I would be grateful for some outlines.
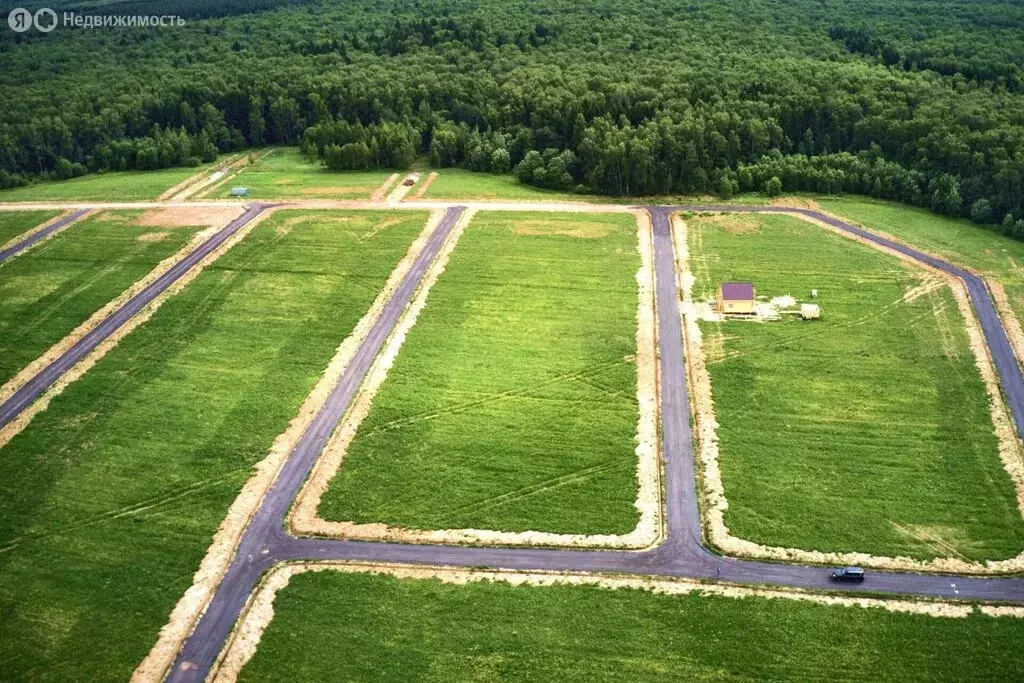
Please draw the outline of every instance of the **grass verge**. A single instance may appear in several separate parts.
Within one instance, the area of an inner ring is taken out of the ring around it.
[[[213,535],[254,464],[264,457],[277,435],[283,432],[339,345],[365,311],[426,220],[426,212],[283,212],[271,216],[109,353],[85,378],[71,385],[3,449],[0,461],[0,628],[0,657],[7,678],[126,679],[150,648],[178,599],[189,585]]]
[[[275,615],[253,658],[240,674],[241,681],[416,680],[631,680],[644,681],[718,679],[770,680],[831,679],[856,680],[1007,680],[1017,678],[1024,663],[1018,644],[1024,636],[1024,620],[975,614],[965,618],[941,618],[857,607],[827,606],[779,599],[657,594],[633,589],[610,590],[592,586],[514,586],[504,583],[447,584],[434,580],[401,580],[390,576],[326,571],[295,576],[274,602]]]
[[[636,227],[633,215],[483,213],[475,216],[405,343],[319,507],[323,519],[421,529],[465,528],[581,534],[624,534],[636,527],[636,349],[637,273]]]
[[[824,319],[810,323],[790,319],[764,324],[748,322],[700,323],[716,411],[722,476],[729,505],[724,518],[733,535],[767,545],[823,551],[842,551],[917,558],[954,557],[972,561],[1014,557],[1024,545],[1024,526],[1011,483],[1000,462],[985,390],[967,340],[964,324],[948,287],[895,259],[789,216],[731,216],[689,220],[690,264],[697,278],[694,299],[710,297],[722,280],[753,281],[762,296],[792,295],[807,300],[811,288],[819,290]]]

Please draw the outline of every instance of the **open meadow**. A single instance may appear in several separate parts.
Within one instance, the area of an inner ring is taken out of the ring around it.
[[[4,679],[126,680],[153,644],[176,602],[188,588],[213,535],[255,465],[287,427],[341,343],[363,315],[428,218],[426,212],[281,212],[272,215],[159,309],[153,318],[125,338],[83,377],[66,388],[29,426],[4,446],[0,466],[0,657]]]
[[[0,385],[5,382],[150,271],[161,261],[185,246],[204,225],[161,225],[160,211],[104,211],[85,218],[42,243],[0,266]]]
[[[256,161],[245,167],[236,175],[230,174],[200,193],[201,197],[209,199],[230,198],[232,187],[246,187],[252,192],[247,199],[358,199],[367,200],[387,179],[391,173],[385,170],[332,172],[310,161],[296,147],[272,149],[268,154],[254,153]]]
[[[945,281],[894,258],[788,216],[729,215],[689,219],[690,263],[696,277],[694,300],[712,297],[721,281],[753,281],[760,296],[792,295],[805,301],[816,288],[823,319],[804,322],[791,317],[767,323],[733,320],[700,323],[717,418],[722,475],[729,506],[724,518],[733,535],[768,545],[827,551],[860,551],[879,555],[924,558],[952,556],[973,560],[1008,558],[1024,548],[1024,526],[1011,483],[999,459],[985,388],[969,346],[962,316]]]
[[[909,244],[973,270],[1004,286],[1011,306],[1018,319],[1024,322],[1024,242],[1003,234],[992,227],[979,226],[964,219],[941,216],[924,209],[860,197],[844,197],[818,200],[823,209],[877,232],[890,235]]]
[[[475,172],[457,168],[445,168],[437,170],[438,175],[429,186],[423,196],[427,199],[523,200],[544,201],[607,201],[607,198],[596,197],[592,195],[578,195],[570,192],[549,190],[521,183],[513,175]],[[429,173],[424,171],[418,184],[424,183]],[[410,196],[416,192],[418,188],[413,186]]]
[[[826,606],[780,599],[654,594],[645,591],[584,586],[513,587],[505,583],[444,584],[439,581],[328,571],[295,576],[275,600],[275,615],[250,663],[242,669],[240,681],[305,681],[486,680],[519,681],[803,680],[839,677],[848,681],[1017,680],[1024,663],[1019,643],[1024,636],[1024,619],[975,615],[964,618],[944,618],[853,607]]]
[[[640,266],[635,219],[632,215],[547,214],[482,212],[472,220],[410,333],[320,506],[321,518],[338,521],[377,522],[413,529],[465,528],[586,534],[624,534],[637,524],[636,491],[637,376],[635,360],[638,294],[635,276]]]
[[[142,172],[118,172],[114,171],[57,181],[44,181],[12,189],[0,190],[0,202],[65,201],[145,201],[157,199],[162,193],[198,173],[211,169],[217,162],[196,167],[181,167]]]

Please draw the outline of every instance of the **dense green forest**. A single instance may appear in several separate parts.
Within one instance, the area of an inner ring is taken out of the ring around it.
[[[434,165],[515,172],[523,183],[620,195],[804,191],[864,193],[932,208],[941,213],[967,216],[1024,238],[1024,5],[1018,1],[856,0],[349,0],[334,3],[224,0],[96,1],[48,5],[90,13],[180,14],[188,18],[184,26],[5,33],[0,43],[0,187],[111,169],[146,169],[210,161],[218,152],[267,143],[297,144],[331,168],[402,167],[427,154]]]

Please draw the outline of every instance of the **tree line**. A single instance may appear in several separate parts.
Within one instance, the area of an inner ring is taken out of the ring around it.
[[[990,224],[1020,237],[1024,218],[1024,106],[1020,70],[1024,62],[1024,8],[1007,3],[853,0],[842,4],[802,0],[787,3],[603,0],[583,4],[560,0],[513,5],[495,0],[425,0],[288,5],[266,2],[244,12],[238,2],[205,1],[201,16],[182,28],[12,34],[0,43],[0,88],[9,95],[0,114],[0,188],[94,172],[200,164],[230,150],[269,144],[293,144],[330,169],[404,168],[422,154],[438,167],[459,166],[482,172],[513,172],[522,182],[552,188],[620,195],[805,191],[864,193]]]

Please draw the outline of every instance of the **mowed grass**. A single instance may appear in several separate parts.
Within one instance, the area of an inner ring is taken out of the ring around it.
[[[944,258],[954,263],[973,269],[1003,285],[1013,310],[1020,320],[1024,320],[1024,242],[1005,236],[995,229],[977,225],[966,220],[941,216],[924,209],[864,198],[819,199],[822,209],[853,221],[869,229],[891,235],[907,243]]]
[[[461,528],[572,533],[626,533],[637,525],[635,436],[637,425],[635,349],[638,257],[635,219],[630,215],[483,213],[472,220],[409,335],[321,504],[320,515],[329,520],[376,522],[417,529]]]
[[[274,214],[176,296],[169,299],[150,321],[127,337],[79,381],[71,385],[0,452],[0,652],[4,679],[126,680],[154,643],[175,604],[189,585],[213,535],[255,463],[265,457],[275,437],[284,431],[340,344],[366,310],[427,219],[427,213],[289,212]]]
[[[0,266],[0,384],[8,380],[105,305],[147,274],[161,261],[179,250],[203,227],[144,227],[134,224],[143,211],[111,211],[90,216]]]
[[[295,576],[276,599],[274,616],[252,660],[242,669],[240,681],[423,681],[487,680],[492,681],[839,680],[859,681],[1018,680],[1024,663],[1020,642],[1024,636],[1024,619],[975,615],[964,618],[939,618],[855,607],[826,606],[780,599],[661,595],[642,591],[581,586],[514,587],[504,583],[444,584],[435,580],[401,580],[386,576],[326,571]]]
[[[149,171],[110,172],[88,175],[61,181],[45,181],[22,187],[0,190],[0,202],[49,201],[141,201],[154,200],[166,190],[180,183],[191,176],[209,169],[214,163],[198,167],[180,167]]]
[[[60,212],[54,211],[5,211],[0,213],[0,247],[28,231],[57,216]]]
[[[248,187],[251,192],[250,196],[240,199],[369,199],[391,174],[388,170],[333,172],[311,162],[296,147],[276,148],[242,170],[237,176],[228,176],[200,194],[205,198],[229,198],[233,187]]]
[[[1024,545],[1024,526],[1011,483],[999,460],[985,389],[968,345],[963,319],[947,285],[908,301],[902,298],[922,281],[922,272],[892,257],[790,216],[730,216],[689,220],[692,266],[697,277],[694,296],[711,296],[723,280],[753,281],[762,296],[792,295],[808,301],[810,289],[817,289],[824,316],[818,321],[701,323],[719,429],[721,468],[729,505],[725,521],[734,535],[768,545],[827,551],[855,551],[922,558],[949,556],[978,560],[1016,556]]]
[[[548,190],[521,183],[512,175],[481,173],[455,168],[438,169],[438,175],[428,188],[423,198],[429,199],[523,200],[550,201],[610,201],[606,198]],[[423,172],[419,184],[425,182],[429,172]],[[407,196],[410,200],[418,188],[414,186]]]

